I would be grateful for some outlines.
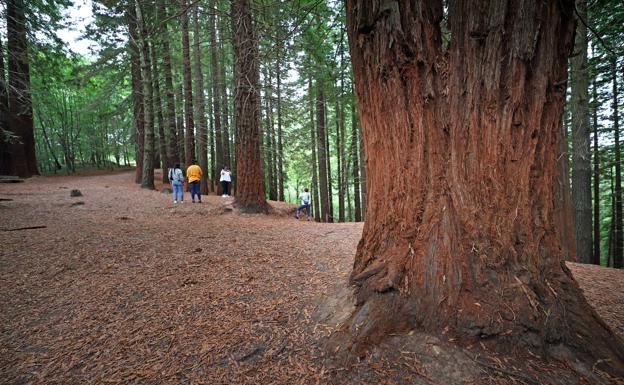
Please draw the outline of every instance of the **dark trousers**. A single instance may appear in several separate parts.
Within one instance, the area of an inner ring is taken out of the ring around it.
[[[222,194],[229,195],[230,193],[229,189],[230,185],[231,182],[223,181],[221,181],[222,190]]]
[[[201,201],[200,188],[200,181],[194,181],[189,183],[189,187],[192,199],[193,200],[195,199],[195,195],[197,195],[199,201]]]

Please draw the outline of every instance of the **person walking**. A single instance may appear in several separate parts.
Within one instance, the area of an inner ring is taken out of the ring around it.
[[[311,196],[309,192],[308,188],[304,188],[304,192],[300,193],[301,204],[296,210],[296,218],[299,219],[300,210],[304,208],[306,209],[307,220],[310,221],[310,216],[311,212],[310,207],[310,198]]]
[[[222,188],[222,197],[226,197],[229,196],[230,192],[231,176],[231,172],[228,167],[229,166],[223,166],[223,169],[221,170],[220,179],[221,184]]]
[[[189,183],[189,189],[191,194],[192,202],[195,203],[195,195],[197,195],[198,203],[201,203],[200,186],[202,174],[202,170],[195,159],[192,160],[192,165],[188,167],[186,172]]]
[[[171,181],[173,197],[173,202],[174,204],[178,202],[178,195],[180,203],[183,203],[183,187],[184,177],[183,172],[180,167],[180,164],[175,164],[174,168],[169,169],[169,180]]]

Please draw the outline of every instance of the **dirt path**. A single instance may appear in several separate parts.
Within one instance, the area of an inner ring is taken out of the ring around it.
[[[228,199],[204,196],[204,204],[172,204],[169,197],[155,191],[140,190],[132,181],[131,172],[110,175],[77,177],[38,177],[21,184],[0,186],[0,204],[0,229],[7,230],[40,225],[46,228],[0,232],[0,322],[0,384],[118,384],[309,384],[334,382],[381,383],[385,376],[383,367],[366,362],[347,368],[324,368],[315,341],[327,331],[315,329],[310,317],[319,298],[348,276],[362,224],[317,224],[286,218],[234,214],[223,209]],[[618,270],[608,278],[619,281],[613,301],[604,304],[613,316],[607,319],[622,331],[622,275]],[[437,383],[417,373],[405,373],[406,383]],[[85,196],[70,198],[69,190],[79,188]]]

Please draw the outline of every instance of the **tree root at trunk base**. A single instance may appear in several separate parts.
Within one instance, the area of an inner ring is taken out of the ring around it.
[[[375,368],[383,363],[395,368],[396,383],[450,384],[485,383],[498,384],[516,383],[533,384],[624,384],[624,379],[614,377],[611,373],[617,373],[618,364],[600,360],[588,361],[587,353],[577,353],[576,347],[557,344],[547,346],[537,354],[524,344],[511,344],[509,336],[481,338],[459,338],[448,327],[438,331],[414,328],[386,334],[383,338],[372,340],[363,338],[375,325],[368,317],[369,312],[375,310],[365,309],[367,304],[356,307],[353,288],[342,286],[320,301],[313,316],[317,326],[329,331],[321,340],[327,355],[327,366],[346,366],[365,361]],[[389,307],[385,318],[392,319],[397,316]],[[417,378],[406,382],[406,377]]]

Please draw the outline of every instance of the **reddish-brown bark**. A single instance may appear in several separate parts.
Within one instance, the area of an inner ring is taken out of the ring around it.
[[[349,329],[357,343],[353,349],[375,343],[388,334],[420,327],[429,330],[445,329],[461,338],[493,341],[554,353],[548,348],[565,346],[585,360],[610,359],[611,370],[624,374],[624,346],[589,306],[564,263],[554,222],[554,193],[557,170],[556,158],[567,73],[567,58],[571,49],[574,30],[573,1],[455,1],[449,4],[448,27],[452,36],[447,49],[443,44],[439,24],[443,16],[442,1],[409,2],[348,0],[346,4],[350,48],[367,160],[367,203],[366,220],[350,280],[356,287],[357,304]]]
[[[253,28],[249,0],[235,0],[231,2],[232,36],[234,59],[234,104],[236,128],[236,159],[237,163],[236,176],[236,205],[242,210],[248,212],[268,212],[268,207],[265,197],[262,176],[260,146],[260,121],[258,81],[259,74],[258,69],[257,43]]]

